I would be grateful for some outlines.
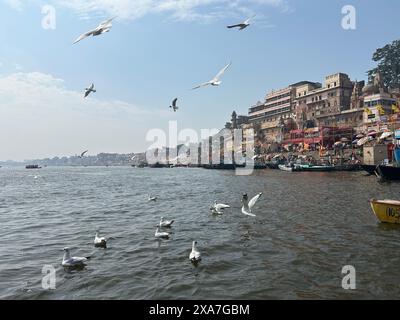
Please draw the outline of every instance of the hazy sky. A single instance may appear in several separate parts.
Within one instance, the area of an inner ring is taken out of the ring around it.
[[[18,160],[76,154],[89,148],[89,153],[112,152],[126,153],[144,151],[150,143],[145,140],[148,130],[155,128],[167,129],[169,120],[178,120],[178,129],[192,128],[196,130],[223,127],[233,110],[245,114],[251,105],[264,98],[266,92],[302,80],[323,81],[325,75],[340,72],[348,73],[352,79],[366,80],[365,72],[375,64],[370,59],[375,49],[399,38],[399,20],[400,4],[399,0],[368,1],[308,0],[117,0],[0,0],[0,102],[0,160]],[[72,45],[73,41],[82,33],[95,27],[102,21],[114,15],[118,16],[110,33]],[[209,87],[195,91],[189,90],[194,86],[210,79],[231,60],[233,65],[224,76],[221,87]],[[343,5],[353,5],[357,11],[357,30],[344,30],[341,25]],[[56,8],[56,27],[53,31],[42,28],[42,8],[45,4]],[[225,25],[239,22],[257,13],[253,25],[244,31],[228,30]],[[87,100],[83,100],[83,89],[94,81],[98,91]],[[179,97],[180,111],[175,114],[167,108],[175,97]]]

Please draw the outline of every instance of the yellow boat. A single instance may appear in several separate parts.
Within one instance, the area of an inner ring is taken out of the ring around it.
[[[376,216],[379,220],[380,221],[384,223],[389,223],[400,224],[400,201],[392,200],[379,200],[371,199],[370,202],[373,211]]]

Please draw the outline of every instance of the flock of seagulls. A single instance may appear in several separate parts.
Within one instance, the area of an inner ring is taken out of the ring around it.
[[[70,250],[67,246],[64,250],[64,254],[62,262],[62,266],[69,269],[74,268],[81,268],[85,266],[90,257],[71,257]],[[154,233],[155,238],[159,240],[166,239],[170,239],[170,233],[162,230],[165,228],[171,228],[175,220],[167,220],[163,217],[161,217],[160,221],[156,228],[155,235]],[[259,193],[249,201],[247,194],[244,194],[242,198],[242,213],[248,216],[255,217],[257,216],[251,212],[253,208],[262,195],[262,193]],[[197,241],[193,241],[192,245],[192,249],[189,255],[189,259],[192,263],[197,264],[201,259],[201,254],[197,247]],[[210,211],[214,214],[222,215],[225,209],[230,208],[230,206],[225,204],[219,204],[216,200],[213,205],[210,207]],[[100,248],[107,248],[107,243],[108,239],[104,237],[100,237],[98,232],[96,232],[94,240],[94,246]]]
[[[117,17],[114,17],[101,23],[94,29],[80,35],[73,43],[73,45],[91,36],[98,36],[108,32],[111,30],[113,20]],[[90,257],[71,257],[70,250],[67,246],[64,250],[64,254],[62,262],[62,266],[68,268],[83,267]],[[244,194],[242,198],[242,213],[248,216],[255,217],[257,216],[251,211],[263,193],[259,193],[249,201],[247,194]],[[167,239],[170,237],[170,233],[161,230],[164,228],[171,228],[175,220],[166,220],[162,216],[155,233],[155,239]],[[227,70],[232,64],[231,62],[218,72],[218,73],[214,78],[197,86],[192,89],[193,90],[208,86],[218,86],[222,83],[221,78]],[[192,250],[189,255],[189,260],[195,263],[201,260],[201,254],[197,247],[197,241],[193,241],[192,246]],[[222,215],[225,209],[230,208],[229,205],[218,203],[216,200],[209,210],[214,214]],[[99,236],[97,231],[94,240],[95,247],[107,248],[107,238]],[[250,18],[241,23],[227,26],[228,29],[236,28],[242,30],[250,26],[250,22],[252,18]],[[85,88],[84,98],[86,98],[92,93],[97,93],[93,82],[90,87]],[[179,108],[177,105],[178,98],[175,98],[169,108],[176,112]],[[148,202],[157,202],[157,197],[148,195]],[[88,151],[84,151],[78,158],[83,158]]]
[[[113,21],[116,17],[112,18],[102,22],[94,29],[86,32],[80,35],[73,43],[73,45],[91,36],[98,36],[108,32],[111,30]],[[225,72],[231,65],[232,63],[227,64],[214,78],[193,88],[192,90],[198,89],[207,86],[218,86],[222,83],[221,78]],[[232,25],[227,26],[228,29],[236,28],[240,31],[250,26],[250,22],[255,16],[246,20],[240,23]],[[85,89],[84,98],[86,98],[92,93],[96,93],[95,87],[93,82],[90,87]],[[175,113],[178,109],[177,102],[178,98],[175,98],[172,103],[170,107]]]

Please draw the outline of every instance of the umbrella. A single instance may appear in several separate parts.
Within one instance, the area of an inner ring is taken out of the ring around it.
[[[343,137],[342,139],[341,137],[341,142],[349,142],[349,139],[345,137]]]
[[[393,134],[393,132],[384,132],[380,137],[379,139],[382,140],[392,136]]]
[[[357,139],[353,141],[352,144],[358,144],[358,141],[360,140]]]
[[[378,133],[377,132],[373,130],[369,132],[368,135],[369,136],[374,136]]]
[[[362,146],[369,141],[369,137],[365,137],[361,139],[357,142],[358,147],[359,146]]]
[[[362,134],[359,134],[355,137],[358,139],[360,139],[364,137],[366,135]]]
[[[336,146],[342,145],[342,142],[339,141],[334,144]]]

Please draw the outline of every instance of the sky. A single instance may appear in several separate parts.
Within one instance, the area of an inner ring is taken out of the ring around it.
[[[160,128],[168,134],[169,121],[177,121],[178,130],[193,129],[200,135],[201,129],[222,128],[234,109],[239,114],[248,114],[248,108],[264,98],[267,92],[304,80],[323,82],[326,75],[341,72],[347,73],[354,80],[366,80],[366,71],[376,66],[371,57],[376,49],[399,38],[398,17],[400,2],[396,0],[369,1],[359,0],[143,0],[0,0],[0,98],[0,161],[32,159],[74,155],[88,149],[90,154],[105,152],[129,153],[145,151],[153,142],[146,139],[149,130]],[[81,34],[96,27],[99,23],[113,16],[117,17],[110,32],[97,37],[91,37],[73,45],[74,40]],[[342,7],[352,5],[356,10],[356,30],[347,30],[342,27]],[[231,61],[231,66],[224,75],[220,86],[190,90],[196,85],[209,80]],[[255,15],[251,26],[243,31],[225,28],[230,24],[238,23]],[[42,21],[50,11],[45,8],[54,9],[55,29],[43,28]],[[95,82],[97,92],[83,100],[84,88]],[[176,96],[180,108],[177,113],[172,112],[168,107]]]

